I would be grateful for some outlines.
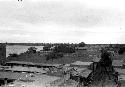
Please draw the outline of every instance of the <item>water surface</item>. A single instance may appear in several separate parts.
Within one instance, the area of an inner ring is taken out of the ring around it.
[[[14,53],[15,53],[19,54],[27,51],[29,47],[36,47],[37,49],[37,51],[39,51],[43,49],[43,46],[31,46],[17,45],[7,45],[6,48],[6,57],[10,56],[8,55]]]

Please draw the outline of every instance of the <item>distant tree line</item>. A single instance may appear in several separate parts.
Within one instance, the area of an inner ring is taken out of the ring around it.
[[[49,46],[47,45],[52,46],[56,46],[61,44],[65,44],[73,46],[78,46],[78,45],[82,46],[80,45],[84,46],[86,44],[84,42],[78,43],[7,43],[6,41],[6,45],[19,45],[32,46]]]

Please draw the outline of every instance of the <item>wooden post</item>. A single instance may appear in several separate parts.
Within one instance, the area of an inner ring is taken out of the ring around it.
[[[1,43],[0,46],[0,64],[4,64],[6,61],[6,44],[5,43]]]
[[[93,75],[94,73],[94,64],[95,62],[93,60]]]

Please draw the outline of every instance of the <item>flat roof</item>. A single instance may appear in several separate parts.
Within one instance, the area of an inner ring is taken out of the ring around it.
[[[22,61],[9,61],[11,62],[6,62],[6,64],[19,64],[23,65],[21,64],[27,65],[31,65],[44,66],[55,66],[56,67],[62,65],[60,64],[51,64],[39,63],[35,63]]]
[[[82,66],[86,65],[89,65],[93,63],[94,62],[87,62],[77,61],[70,64],[73,65],[84,65]]]

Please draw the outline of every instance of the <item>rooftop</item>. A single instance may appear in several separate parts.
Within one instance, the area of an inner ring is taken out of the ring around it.
[[[62,64],[52,64],[40,63],[35,63],[22,61],[9,61],[11,62],[6,62],[6,64],[16,64],[23,65],[21,64],[26,65],[35,65],[38,66],[36,65],[41,66],[54,66],[56,67]]]

